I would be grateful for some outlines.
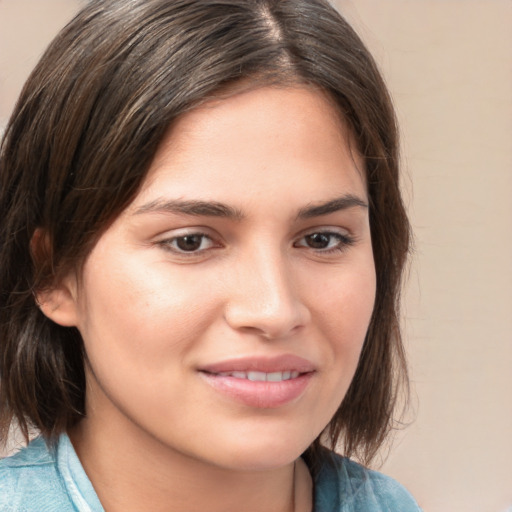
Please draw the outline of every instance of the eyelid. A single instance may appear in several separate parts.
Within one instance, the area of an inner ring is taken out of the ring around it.
[[[220,237],[210,234],[207,229],[200,227],[196,227],[194,228],[181,228],[165,234],[160,237],[155,243],[156,245],[173,254],[179,257],[190,258],[204,256],[209,250],[221,247],[222,243]],[[188,237],[186,236],[199,236],[209,240],[211,243],[209,247],[191,251],[181,250],[170,245],[180,238]]]
[[[326,255],[335,252],[339,253],[351,246],[357,241],[356,237],[353,235],[346,229],[329,226],[320,227],[309,229],[303,232],[295,239],[294,246],[301,248],[309,249],[317,253]],[[298,245],[298,242],[313,234],[321,234],[334,237],[338,239],[339,243],[334,247],[322,249],[316,249],[305,244],[303,245]]]
[[[314,226],[303,230],[297,235],[296,239],[302,238],[309,235],[317,233],[328,234],[336,235],[349,238],[355,238],[352,232],[347,228],[341,227],[339,226],[324,225],[320,226]]]

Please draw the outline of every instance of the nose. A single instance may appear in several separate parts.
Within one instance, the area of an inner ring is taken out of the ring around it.
[[[283,255],[262,249],[243,262],[239,262],[231,274],[230,295],[225,308],[225,318],[228,324],[234,329],[254,333],[267,339],[276,339],[286,337],[297,331],[306,325],[310,317],[309,309],[301,298],[298,290],[299,285],[294,278],[291,264]]]

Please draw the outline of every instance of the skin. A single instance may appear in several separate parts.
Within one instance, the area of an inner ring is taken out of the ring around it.
[[[44,312],[59,324],[76,326],[83,336],[87,357],[86,417],[69,435],[106,511],[156,510],[216,511],[289,511],[295,498],[297,510],[312,510],[311,477],[299,456],[323,430],[339,406],[354,374],[375,301],[375,276],[362,160],[351,146],[349,133],[326,96],[312,88],[262,88],[208,103],[182,116],[168,133],[159,150],[138,196],[100,238],[87,260],[79,280],[72,274],[40,300]],[[298,355],[315,366],[304,392],[278,408],[250,407],[210,387],[199,371],[205,365],[240,357],[272,357],[284,354]],[[220,202],[236,212],[235,217],[170,211],[156,206],[174,200]],[[321,214],[310,208],[343,197],[338,210]],[[298,213],[309,208],[309,217]]]

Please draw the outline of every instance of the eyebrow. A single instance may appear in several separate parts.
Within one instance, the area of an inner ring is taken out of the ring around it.
[[[217,201],[189,200],[171,200],[157,199],[140,206],[134,213],[134,215],[149,213],[168,213],[195,216],[220,217],[240,221],[245,217],[244,213],[238,209]],[[307,219],[327,215],[338,211],[356,207],[368,208],[368,204],[357,196],[349,194],[325,202],[308,205],[300,209],[297,215],[297,219]]]
[[[346,195],[324,202],[316,204],[312,204],[300,209],[297,216],[298,219],[307,219],[327,215],[341,210],[345,210],[350,208],[359,207],[367,209],[369,204],[357,196],[350,194],[346,194]]]
[[[169,213],[196,216],[202,216],[221,217],[236,220],[240,220],[245,216],[240,210],[219,202],[213,201],[191,200],[168,200],[158,199],[140,206],[134,213],[134,215],[149,213]]]

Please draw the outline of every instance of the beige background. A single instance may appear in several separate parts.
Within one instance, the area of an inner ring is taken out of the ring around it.
[[[410,489],[426,512],[502,512],[512,505],[512,92],[512,1],[506,0],[337,0],[336,4],[351,21],[379,61],[391,89],[401,121],[406,193],[417,242],[406,294],[404,321],[413,382],[413,408],[410,428],[398,433],[392,452],[381,470],[397,478]],[[79,6],[78,0],[0,0],[0,127],[4,125],[23,82],[46,44]]]

